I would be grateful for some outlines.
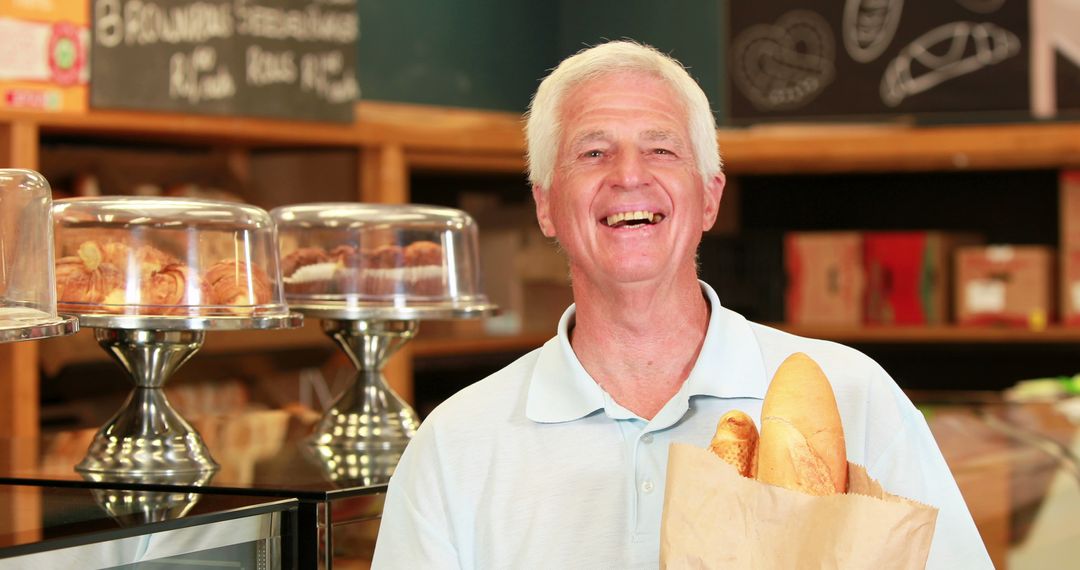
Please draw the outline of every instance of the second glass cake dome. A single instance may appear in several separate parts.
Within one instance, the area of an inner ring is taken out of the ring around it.
[[[56,200],[53,209],[56,262],[57,303],[60,311],[87,316],[116,317],[256,318],[288,315],[279,276],[276,234],[273,221],[265,210],[253,206],[213,200],[141,197],[105,197]]]
[[[411,204],[401,205],[351,203],[311,203],[276,208],[271,213],[276,222],[280,239],[282,281],[290,307],[330,318],[367,317],[455,317],[492,309],[481,290],[477,229],[471,217],[461,210],[443,207]]]

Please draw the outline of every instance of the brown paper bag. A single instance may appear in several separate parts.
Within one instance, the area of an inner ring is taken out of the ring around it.
[[[666,489],[661,531],[660,567],[670,569],[696,568],[705,569],[734,568],[744,570],[841,569],[871,569],[875,570],[924,568],[936,523],[937,509],[889,494],[859,466],[849,462],[849,492],[843,495],[813,496],[747,479],[708,450],[685,444],[670,445]]]

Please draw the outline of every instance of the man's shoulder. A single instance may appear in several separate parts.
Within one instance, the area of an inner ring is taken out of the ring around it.
[[[771,374],[788,355],[797,352],[805,353],[817,362],[832,380],[834,375],[839,379],[846,378],[889,377],[876,361],[864,353],[850,346],[833,341],[801,336],[761,324],[751,322],[750,326],[758,342],[766,367]]]
[[[524,414],[524,405],[530,379],[541,349],[538,348],[522,356],[506,366],[455,393],[438,405],[423,422],[441,429],[452,429],[465,426],[488,426],[493,422],[502,421],[516,414]]]

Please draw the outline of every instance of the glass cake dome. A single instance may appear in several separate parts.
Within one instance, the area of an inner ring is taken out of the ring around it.
[[[56,200],[53,209],[55,248],[56,295],[59,311],[81,315],[84,325],[93,323],[95,318],[198,318],[211,317],[216,319],[288,316],[280,279],[275,228],[269,213],[254,206],[213,200],[127,196]]]
[[[14,341],[68,334],[77,330],[77,322],[58,316],[55,295],[53,263],[53,235],[50,213],[52,205],[51,190],[47,180],[35,171],[20,169],[0,169],[0,341]]]
[[[470,312],[487,310],[491,307],[481,289],[477,229],[473,219],[461,210],[437,206],[346,203],[310,203],[276,208],[271,212],[279,232],[283,287],[291,308],[328,317],[371,316],[421,317],[442,311],[446,317],[469,316]]]

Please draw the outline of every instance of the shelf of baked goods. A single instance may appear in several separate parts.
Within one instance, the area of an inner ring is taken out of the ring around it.
[[[1080,123],[1049,122],[984,125],[916,126],[896,125],[831,125],[811,124],[765,125],[742,129],[720,129],[718,136],[728,171],[736,175],[747,174],[907,171],[1034,169],[1080,166]]]

